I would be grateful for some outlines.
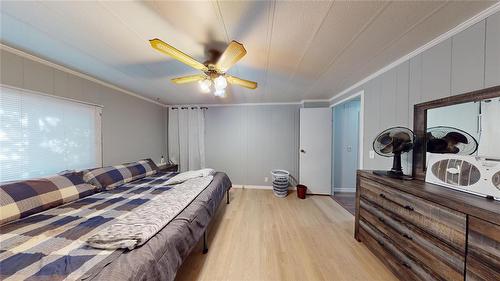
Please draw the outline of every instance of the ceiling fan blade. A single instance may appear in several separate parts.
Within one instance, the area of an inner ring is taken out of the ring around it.
[[[171,79],[172,82],[176,84],[181,84],[195,82],[206,79],[206,76],[202,74],[197,74],[199,75],[192,75],[175,78]]]
[[[205,65],[197,61],[193,58],[179,50],[157,38],[148,41],[153,48],[179,61],[196,69],[203,71],[207,71],[209,69]]]
[[[241,43],[238,42],[233,40],[228,46],[221,56],[220,57],[215,66],[215,67],[219,72],[224,73],[226,72],[243,57],[247,53],[244,47]]]
[[[234,85],[238,85],[247,88],[252,89],[256,89],[258,84],[259,83],[255,82],[239,78],[231,76],[226,76],[227,82]]]

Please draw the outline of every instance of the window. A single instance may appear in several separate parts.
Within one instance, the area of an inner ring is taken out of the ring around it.
[[[0,182],[52,175],[64,170],[89,168],[101,165],[101,107],[15,88],[0,85]]]

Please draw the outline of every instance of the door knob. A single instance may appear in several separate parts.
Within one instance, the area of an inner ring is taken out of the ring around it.
[[[301,149],[300,152],[302,153],[306,153],[304,149]]]

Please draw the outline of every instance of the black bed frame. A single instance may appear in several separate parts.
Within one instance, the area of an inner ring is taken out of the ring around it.
[[[204,254],[208,253],[208,245],[207,236],[207,232],[205,229],[203,236],[203,248],[202,253]],[[226,192],[226,203],[229,204],[230,202],[230,198],[229,193],[230,187]]]

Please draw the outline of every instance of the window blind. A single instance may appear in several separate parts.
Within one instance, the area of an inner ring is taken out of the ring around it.
[[[45,176],[55,174],[64,170],[89,168],[101,165],[101,107],[15,88],[0,85],[0,182]]]

